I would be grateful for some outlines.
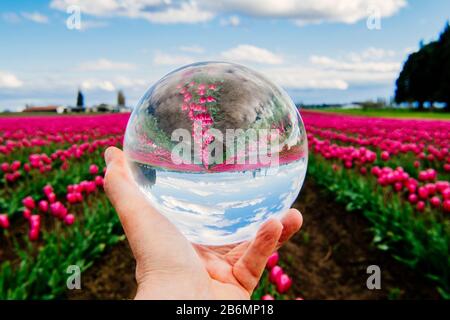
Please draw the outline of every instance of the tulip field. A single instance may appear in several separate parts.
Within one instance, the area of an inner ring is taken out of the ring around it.
[[[68,266],[79,266],[82,272],[95,265],[97,259],[109,249],[125,238],[119,221],[103,190],[104,159],[102,154],[107,146],[121,147],[128,114],[110,114],[106,115],[18,116],[0,117],[0,299],[49,299],[65,297]],[[370,226],[373,241],[380,250],[385,251],[425,278],[437,289],[443,298],[450,298],[450,122],[434,120],[408,120],[358,117],[304,111],[302,115],[307,130],[310,153],[307,179],[312,179],[323,189],[332,194],[336,202],[345,205],[347,210],[364,216]],[[272,299],[299,298],[289,293],[290,285],[297,280],[295,274],[283,272],[283,261],[276,252],[269,260],[266,271],[252,298],[259,299]]]
[[[348,211],[357,211],[369,220],[373,233],[375,243],[380,250],[388,251],[397,259],[432,281],[443,298],[450,298],[450,152],[450,121],[385,119],[379,118],[353,117],[333,114],[306,112],[302,114],[307,127],[310,158],[308,173],[320,186],[330,191],[338,202],[345,204]]]

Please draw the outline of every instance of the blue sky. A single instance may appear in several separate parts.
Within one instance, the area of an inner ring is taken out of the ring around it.
[[[170,71],[187,63],[206,60],[222,60],[238,62],[260,71],[285,88],[296,102],[313,103],[349,102],[380,97],[388,98],[393,94],[395,78],[408,54],[417,49],[421,40],[430,41],[437,37],[450,17],[450,0],[425,1],[421,0],[227,0],[220,1],[200,0],[1,0],[0,8],[0,109],[20,109],[25,105],[74,104],[78,87],[83,90],[88,106],[100,102],[115,103],[117,89],[124,89],[128,104],[132,106],[151,84]],[[80,29],[68,29],[67,22],[77,22],[66,10],[69,6],[72,12],[80,12]],[[380,29],[367,27],[377,26],[379,22]]]

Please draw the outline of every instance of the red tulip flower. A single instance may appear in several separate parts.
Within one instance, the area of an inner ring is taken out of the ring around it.
[[[286,274],[282,274],[278,279],[278,280],[276,283],[277,290],[280,294],[284,293],[291,287],[292,283],[292,279]]]
[[[30,230],[28,236],[30,241],[34,241],[38,240],[39,236],[39,229],[37,228],[33,228],[31,229]]]
[[[281,267],[279,266],[274,266],[271,270],[269,274],[269,278],[270,282],[275,283],[273,284],[277,283],[278,279],[283,273],[283,271]]]
[[[72,225],[75,221],[75,216],[72,214],[67,214],[64,219],[64,223],[67,225]]]
[[[35,208],[35,204],[34,199],[30,196],[27,197],[22,200],[22,204],[27,208],[31,210],[33,210]]]
[[[43,191],[45,195],[49,195],[47,194],[54,192],[53,187],[50,185],[46,185],[45,187],[44,185]]]
[[[0,168],[4,173],[9,172],[10,168],[9,164],[6,162],[5,162],[1,164],[0,167]]]
[[[5,228],[3,229],[7,229],[11,226],[10,225],[9,219],[7,214],[0,214],[0,227]]]
[[[91,164],[89,168],[89,173],[93,175],[97,175],[99,171],[99,169],[97,165],[93,164]]]
[[[425,202],[421,201],[419,201],[416,206],[417,211],[422,212],[425,210]]]
[[[279,260],[279,256],[278,252],[274,252],[268,259],[266,266],[270,271],[274,266],[276,266]]]
[[[49,207],[49,205],[47,201],[45,200],[41,200],[40,202],[39,200],[38,206],[39,210],[44,213],[46,213],[48,211]]]
[[[430,199],[430,201],[431,205],[436,208],[439,208],[441,205],[441,199],[439,197],[435,196]]]

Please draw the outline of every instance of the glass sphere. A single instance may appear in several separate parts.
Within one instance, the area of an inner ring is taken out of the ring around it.
[[[168,74],[149,89],[132,112],[125,133],[124,148],[129,166],[136,181],[153,206],[169,219],[191,242],[209,245],[223,245],[240,242],[252,238],[262,223],[271,217],[280,218],[290,207],[298,195],[304,180],[307,166],[307,140],[304,125],[296,107],[285,91],[260,74],[244,66],[222,62],[204,62],[185,66]]]

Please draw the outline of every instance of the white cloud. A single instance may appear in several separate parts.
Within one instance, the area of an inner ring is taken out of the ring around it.
[[[82,19],[80,23],[81,31],[85,31],[89,29],[103,28],[109,25],[107,22],[103,21],[90,20]]]
[[[81,88],[88,91],[93,90],[100,90],[107,91],[111,92],[116,90],[116,88],[112,82],[110,81],[105,80],[101,81],[96,79],[92,79],[88,80],[84,80],[81,84]]]
[[[22,12],[21,15],[24,18],[33,22],[41,24],[45,24],[49,22],[49,21],[48,17],[38,12]]]
[[[147,87],[150,83],[142,79],[136,78],[134,77],[132,78],[124,76],[116,76],[112,81],[116,87],[125,88],[130,88],[140,90]]]
[[[388,50],[380,48],[370,47],[360,53],[356,52],[351,52],[348,56],[350,60],[354,62],[369,61],[375,61],[395,57],[397,53],[393,50]]]
[[[154,56],[153,60],[153,64],[158,65],[183,65],[192,63],[196,60],[191,57],[183,55],[174,55],[165,53],[157,52]]]
[[[354,72],[375,72],[382,73],[393,72],[397,73],[400,69],[402,65],[398,62],[382,61],[356,61],[358,62],[351,61],[347,61],[337,60],[324,56],[312,56],[310,60],[311,60],[312,64],[332,70]]]
[[[291,19],[302,25],[310,23],[335,22],[354,23],[369,16],[369,8],[376,8],[379,12],[381,17],[389,17],[397,12],[406,5],[406,0],[378,0],[375,2],[371,0],[290,0],[224,0],[212,2],[210,6],[218,11],[227,12],[235,12],[251,16],[275,18],[284,18]],[[202,3],[208,3],[208,0],[203,0]]]
[[[102,58],[98,60],[94,61],[85,62],[79,65],[78,69],[82,71],[117,71],[130,70],[135,69],[135,65],[130,63],[124,62],[117,62]]]
[[[221,19],[220,24],[223,26],[229,26],[236,27],[240,25],[240,19],[237,15],[233,15],[227,18]]]
[[[309,62],[302,65],[293,64],[289,66],[284,66],[273,68],[267,68],[260,70],[277,83],[284,87],[292,89],[323,89],[346,90],[353,85],[376,85],[393,83],[401,68],[401,62],[404,58],[403,53],[398,53],[392,50],[376,48],[369,48],[360,52],[351,52],[341,57],[334,57],[314,55],[310,57]]]
[[[215,16],[211,12],[200,9],[196,3],[197,2],[191,2],[181,3],[180,7],[169,7],[163,11],[149,12],[142,13],[142,16],[148,20],[154,23],[168,24],[179,23],[194,23],[205,22],[210,20]]]
[[[217,204],[217,207],[224,209],[239,208],[243,208],[256,205],[263,202],[266,199],[262,198],[257,198],[255,199],[241,200],[237,201],[221,202]]]
[[[241,45],[223,52],[221,53],[222,57],[228,60],[241,62],[252,62],[264,64],[270,64],[274,65],[283,63],[282,57],[266,49],[257,47],[252,45],[242,44]]]
[[[339,75],[330,75],[329,73],[321,71],[316,68],[301,66],[291,66],[289,67],[271,68],[260,71],[280,86],[291,89],[299,89],[304,90],[319,89],[324,90],[328,89],[341,90],[347,90],[350,84]]]
[[[24,83],[20,80],[13,74],[9,72],[1,71],[0,69],[0,88],[18,88],[22,86],[23,84]]]
[[[198,54],[206,52],[204,51],[206,50],[202,47],[194,45],[190,46],[181,46],[180,45],[179,50],[186,52]]]
[[[168,24],[177,23],[196,23],[208,21],[214,17],[213,13],[199,7],[196,1],[173,2],[169,0],[78,0],[52,0],[50,7],[58,10],[65,11],[70,5],[78,5],[83,13],[95,16],[110,17],[119,16],[144,19],[154,23]]]
[[[105,16],[109,17],[120,16],[145,19],[154,23],[196,23],[208,21],[220,14],[235,14],[258,17],[289,19],[300,25],[329,22],[337,22],[350,24],[367,18],[371,13],[369,8],[376,8],[382,18],[392,16],[408,4],[406,0],[347,0],[224,0],[220,1],[202,0],[174,1],[166,0],[52,0],[50,6],[55,9],[65,11],[69,5],[78,5],[83,13],[96,16]],[[231,23],[239,24],[239,20],[236,16]]]

